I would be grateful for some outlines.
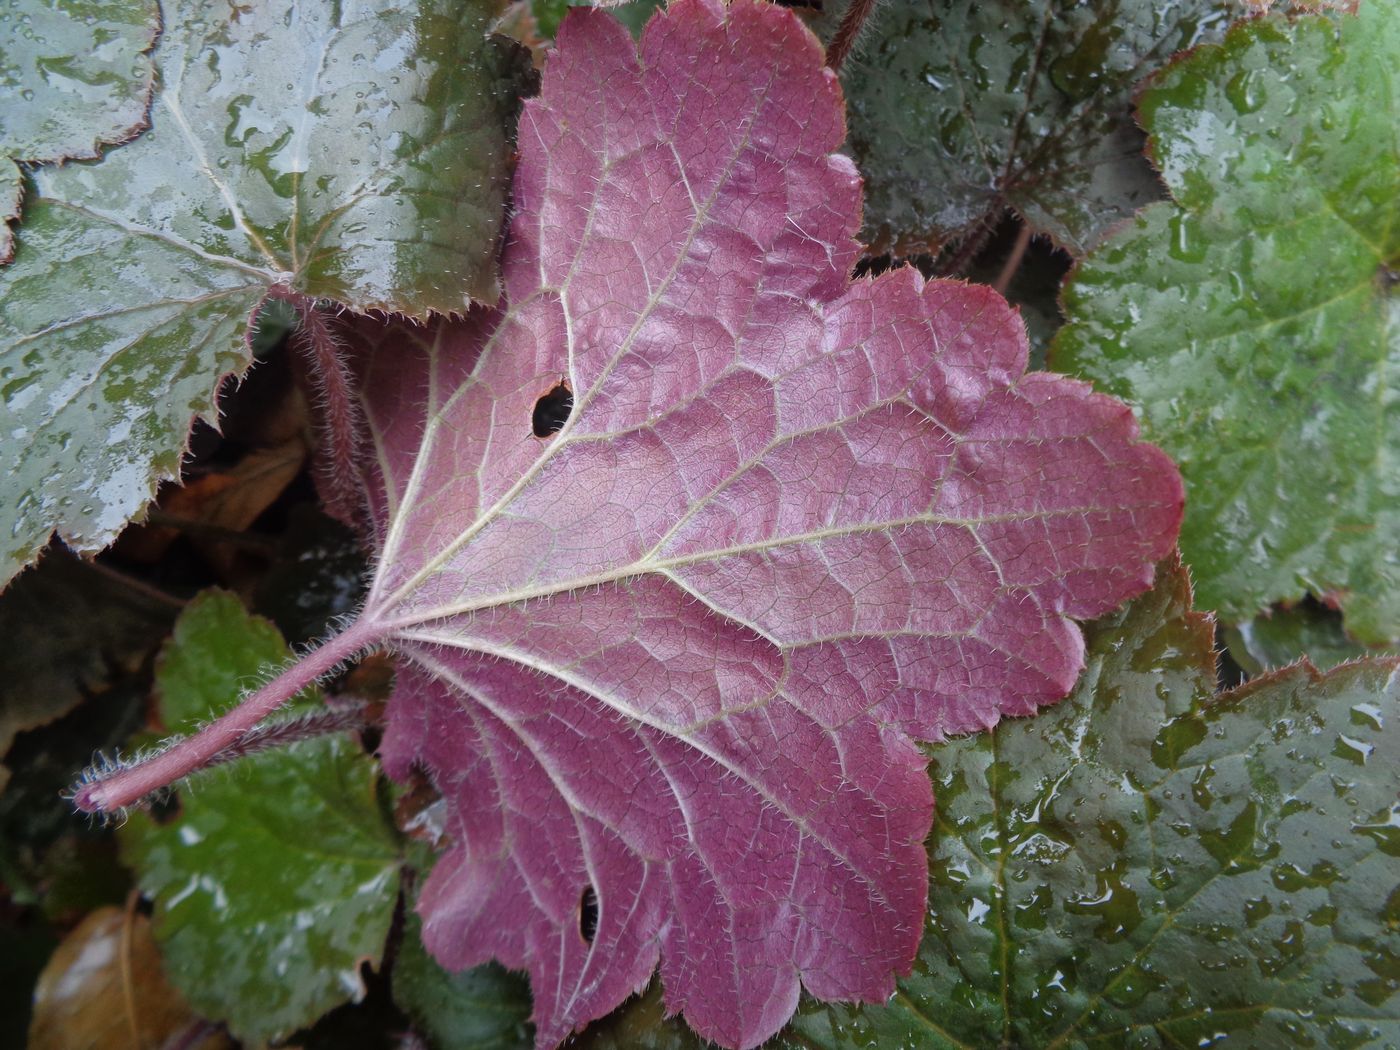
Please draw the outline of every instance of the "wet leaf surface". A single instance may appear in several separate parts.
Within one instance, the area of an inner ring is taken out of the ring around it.
[[[155,72],[148,52],[156,38],[161,14],[155,0],[80,0],[58,3],[47,0],[22,0],[8,5],[0,22],[0,114],[0,263],[10,261],[14,245],[10,222],[19,217],[25,178],[21,166],[97,157],[104,145],[126,141],[143,128]]]
[[[137,812],[122,831],[123,846],[145,892],[155,900],[155,930],[172,980],[195,1007],[248,1041],[286,1035],[360,992],[360,964],[381,958],[398,890],[399,851],[376,798],[376,768],[351,739],[326,737],[238,761],[203,775],[181,794],[179,816],[163,824]],[[188,728],[227,706],[267,663],[285,661],[289,650],[269,622],[248,616],[235,597],[208,591],[189,605],[164,653],[157,677],[162,717],[170,730]]]
[[[1246,8],[1219,0],[1166,0],[1153,4],[1122,0],[1096,0],[1068,5],[1049,0],[897,0],[877,7],[842,75],[849,108],[849,149],[866,180],[865,240],[878,250],[927,251],[992,222],[1009,206],[1074,254],[1082,253],[1109,227],[1161,193],[1155,177],[1141,155],[1142,137],[1131,117],[1131,94],[1138,81],[1177,51],[1213,37]],[[837,2],[822,23],[832,32],[846,4]]]
[[[1400,7],[1392,0],[1371,0],[1356,18],[1259,19],[1234,30],[1222,46],[1204,48],[1165,72],[1141,101],[1157,162],[1176,201],[1155,204],[1085,261],[1063,295],[1070,323],[1058,335],[1052,365],[1091,379],[1137,404],[1147,433],[1175,456],[1188,483],[1188,510],[1180,544],[1197,581],[1199,601],[1232,621],[1246,620],[1276,601],[1298,599],[1305,590],[1336,595],[1351,633],[1369,644],[1400,637],[1400,458],[1400,308],[1396,278],[1400,247],[1400,161],[1394,139],[1400,116]]]
[[[495,257],[507,186],[508,133],[513,122],[520,56],[485,36],[491,0],[430,0],[389,7],[279,1],[242,6],[189,2],[169,4],[155,58],[160,80],[146,133],[97,162],[36,171],[15,261],[0,271],[0,389],[9,418],[0,466],[11,494],[0,512],[4,579],[33,556],[55,528],[76,550],[99,550],[145,504],[158,480],[177,476],[192,416],[212,417],[219,377],[247,368],[247,319],[272,285],[362,309],[394,310],[419,317],[497,297]]]
[[[991,733],[931,748],[939,809],[932,845],[929,919],[918,965],[887,1008],[804,1007],[785,1046],[880,1047],[1215,1045],[1391,1046],[1400,1034],[1400,930],[1400,834],[1400,678],[1397,660],[1370,660],[1325,675],[1297,666],[1217,698],[1209,617],[1191,612],[1184,573],[1165,570],[1155,591],[1089,629],[1087,673],[1070,699],[1034,719],[1005,721]]]

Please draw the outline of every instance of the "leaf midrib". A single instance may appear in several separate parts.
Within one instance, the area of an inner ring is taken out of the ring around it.
[[[930,514],[795,533],[759,542],[703,550],[692,554],[661,558],[644,558],[594,574],[510,591],[494,593],[456,604],[409,610],[398,616],[382,617],[386,630],[392,632],[483,610],[597,587],[651,574],[668,575],[677,570],[726,558],[765,553],[771,550],[857,535],[895,531],[914,525],[947,526],[967,529],[975,534],[979,525],[1104,514],[1106,507],[1076,506],[1066,508],[964,518],[950,517]]]

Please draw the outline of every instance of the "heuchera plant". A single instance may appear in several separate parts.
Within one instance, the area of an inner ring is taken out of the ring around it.
[[[983,728],[1064,697],[1084,661],[1077,620],[1101,615],[1147,587],[1178,533],[1183,487],[1169,459],[1137,438],[1130,409],[1069,377],[1026,373],[1027,341],[1019,318],[994,291],[901,269],[853,282],[861,180],[845,156],[842,94],[816,40],[790,11],[753,0],[676,0],[636,44],[608,14],[573,11],[522,118],[502,303],[458,322],[359,324],[352,339],[368,435],[362,473],[378,556],[367,601],[353,622],[200,732],[145,763],[85,782],[74,799],[84,811],[114,811],[208,763],[308,683],[371,647],[389,647],[400,661],[381,755],[394,777],[425,769],[447,800],[452,841],[418,900],[426,946],[451,969],[493,958],[531,973],[537,1044],[547,1048],[643,987],[659,965],[668,1009],[724,1046],[752,1046],[780,1029],[805,988],[820,998],[881,1002],[912,964],[922,927],[932,796],[918,742]]]

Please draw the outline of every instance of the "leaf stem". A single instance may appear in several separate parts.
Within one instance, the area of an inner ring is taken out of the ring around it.
[[[227,747],[211,757],[205,768],[209,768],[269,750],[324,736],[365,729],[371,724],[370,704],[360,703],[348,706],[327,708],[313,711],[294,718],[263,722],[249,730]]]
[[[150,759],[80,785],[74,792],[73,803],[79,810],[91,813],[108,813],[132,805],[148,795],[218,760],[221,753],[238,743],[242,737],[307,686],[382,639],[385,629],[377,619],[360,619],[341,633],[307,654],[243,700],[238,706],[192,735]]]
[[[839,72],[842,65],[853,49],[860,32],[869,15],[875,6],[877,0],[852,0],[827,48],[826,63],[833,71]]]
[[[1018,232],[1016,240],[992,287],[1004,297],[1012,279],[1021,265],[1031,240],[1032,232],[1028,224],[1023,223]]]
[[[320,434],[316,456],[317,491],[330,514],[352,528],[360,528],[363,509],[358,481],[358,458],[362,444],[360,411],[357,404],[355,378],[343,358],[340,345],[330,319],[314,299],[279,286],[269,294],[288,302],[297,312],[299,322],[291,340],[301,359],[302,368],[294,369],[308,390]]]

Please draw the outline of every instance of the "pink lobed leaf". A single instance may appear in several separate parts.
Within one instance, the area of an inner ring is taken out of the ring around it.
[[[821,998],[881,1002],[912,964],[922,927],[933,798],[917,742],[984,728],[1065,696],[1083,663],[1077,619],[1098,616],[1145,589],[1178,532],[1183,488],[1168,458],[1141,442],[1128,408],[1060,375],[1024,374],[1028,344],[1019,318],[994,291],[899,270],[851,283],[862,190],[843,143],[843,100],[815,39],[788,10],[754,0],[674,0],[635,43],[608,14],[573,10],[520,126],[514,216],[503,262],[504,304],[454,323],[362,325],[356,338],[371,448],[367,481],[381,556],[364,611],[322,665],[375,638],[402,657],[382,753],[392,776],[425,768],[445,797],[452,839],[419,898],[425,943],[451,969],[493,958],[531,973],[538,1045],[548,1048],[644,986],[659,965],[668,1008],[724,1046],[753,1047],[788,1020],[803,986]],[[557,434],[535,436],[535,403],[564,381],[573,409]],[[597,927],[580,918],[591,893]]]

